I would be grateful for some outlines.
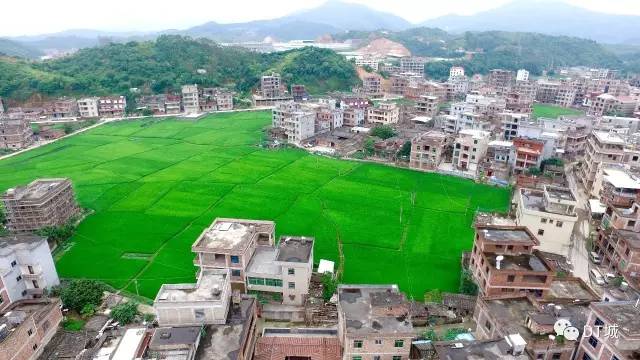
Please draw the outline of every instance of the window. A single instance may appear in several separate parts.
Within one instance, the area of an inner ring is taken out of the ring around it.
[[[262,278],[249,277],[248,279],[248,283],[251,285],[265,285],[265,280],[266,279]]]
[[[36,280],[32,280],[33,287],[35,288],[39,288],[39,285],[37,281]]]
[[[630,227],[636,226],[635,225],[636,221],[632,220],[630,220],[627,222],[627,226]]]
[[[487,330],[491,330],[492,328],[492,327],[491,323],[487,320],[485,323],[485,327]]]
[[[294,275],[295,273],[295,269],[293,268],[288,268],[288,275]]]
[[[399,347],[403,347],[404,345],[404,340],[395,340],[394,345],[394,347],[399,348]]]
[[[594,348],[596,348],[598,345],[598,340],[593,336],[591,336],[588,341],[589,344]]]
[[[237,277],[241,276],[241,271],[236,269],[235,269],[231,271],[231,275],[235,277]]]
[[[611,358],[611,360],[618,360],[620,359],[616,356],[614,354]]]
[[[21,294],[23,297],[26,296],[27,292],[26,290],[23,290]]]
[[[27,333],[29,337],[30,336],[33,334],[33,330],[32,329],[28,329]]]
[[[560,360],[560,357],[562,357],[562,354],[560,353],[553,353],[553,355],[551,355],[551,359],[556,360]]]
[[[373,360],[381,360],[381,356],[377,355],[376,354],[373,358]]]
[[[544,353],[537,353],[536,355],[536,359],[543,359],[544,357]]]
[[[507,251],[508,250],[512,251],[514,248],[514,246],[512,245],[508,245],[507,247]]]
[[[203,309],[195,309],[194,312],[194,318],[199,321],[201,321],[205,320],[205,310]]]
[[[392,357],[392,360],[402,360],[402,356],[401,356],[396,355]]]
[[[231,263],[236,264],[237,264],[241,261],[239,261],[239,256],[231,256]]]
[[[378,345],[382,345],[382,339],[375,339],[375,344]]]
[[[282,280],[278,279],[270,279],[268,278],[263,280],[265,280],[265,285],[270,286],[278,287],[282,287],[283,285]]]
[[[28,270],[29,274],[34,274],[34,270],[32,266],[30,265],[28,265]]]
[[[353,340],[353,347],[357,349],[358,349],[362,348],[362,340]]]
[[[514,282],[515,280],[515,275],[508,275],[507,280],[507,282]]]
[[[538,235],[542,236],[544,235],[544,231],[543,229],[539,229],[537,233]]]
[[[547,223],[547,219],[545,218],[541,218],[541,223]]]
[[[362,357],[360,356],[352,356],[352,360],[362,360]]]
[[[562,228],[561,227],[563,226],[563,222],[561,221],[557,221],[556,223],[556,227]]]
[[[15,260],[11,262],[11,267],[15,267],[17,265],[17,261]]]
[[[18,282],[22,280],[22,276],[20,275],[16,277],[16,282]]]
[[[592,360],[592,359],[586,352],[584,353],[583,354],[582,360]]]
[[[600,327],[604,326],[604,322],[599,318],[596,317],[595,322],[594,320],[594,324],[596,327]]]
[[[37,343],[36,345],[35,343],[32,347],[33,351],[36,351],[38,347]]]
[[[295,289],[295,282],[289,282],[288,284],[288,288],[291,289]]]

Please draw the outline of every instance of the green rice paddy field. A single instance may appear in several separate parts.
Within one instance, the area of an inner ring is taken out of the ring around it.
[[[153,298],[162,283],[193,282],[195,270],[190,247],[201,231],[217,217],[232,217],[275,220],[278,234],[307,235],[316,237],[315,261],[324,258],[340,261],[340,250],[344,256],[344,283],[397,283],[404,291],[420,299],[428,289],[457,290],[460,270],[460,252],[471,247],[473,235],[471,223],[475,209],[506,210],[509,190],[480,185],[464,179],[423,173],[374,164],[337,160],[311,155],[301,150],[265,150],[256,146],[270,122],[270,112],[217,114],[196,122],[145,120],[112,123],[0,162],[0,191],[39,177],[71,177],[81,206],[96,210],[80,224],[67,249],[56,262],[60,276],[67,278],[89,278],[103,280],[112,286]]]

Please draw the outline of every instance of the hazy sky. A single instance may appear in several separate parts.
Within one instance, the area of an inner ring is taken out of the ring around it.
[[[157,0],[110,0],[99,2],[80,0],[1,0],[0,13],[0,36],[30,35],[55,32],[70,29],[91,29],[115,31],[147,31],[167,29],[182,29],[209,21],[227,23],[279,17],[295,11],[320,5],[325,0],[181,0],[177,1]],[[452,13],[466,15],[500,6],[511,0],[348,0],[346,1],[364,4],[376,9],[390,12],[405,18],[412,22],[419,22],[431,18]],[[597,11],[632,15],[640,15],[640,0],[560,0]]]

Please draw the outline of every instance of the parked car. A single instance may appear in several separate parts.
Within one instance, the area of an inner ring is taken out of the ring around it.
[[[589,257],[592,263],[593,262],[595,264],[601,264],[601,259],[599,255],[595,252],[593,252],[593,251],[589,253]]]
[[[592,281],[596,284],[601,286],[605,284],[604,278],[600,272],[596,269],[591,269],[589,275]]]

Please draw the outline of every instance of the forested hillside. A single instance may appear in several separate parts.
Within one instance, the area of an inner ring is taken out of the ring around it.
[[[271,54],[260,54],[239,48],[221,46],[209,40],[166,35],[159,37],[156,41],[134,42],[84,49],[71,56],[55,60],[40,62],[31,62],[9,58],[0,59],[0,96],[24,100],[34,95],[53,96],[77,94],[86,95],[123,94],[133,87],[145,92],[159,93],[178,90],[182,84],[195,83],[207,86],[225,86],[245,94],[258,84],[261,75],[273,70],[280,71],[288,84],[295,83],[305,84],[315,93],[336,90],[349,90],[359,80],[352,64],[333,51],[311,48]],[[198,72],[201,68],[207,73]]]
[[[460,34],[451,34],[439,29],[422,27],[396,32],[351,32],[335,35],[338,39],[357,38],[364,39],[366,42],[379,37],[384,37],[402,44],[416,56],[438,57],[452,59],[448,61],[428,63],[426,71],[428,76],[436,78],[445,78],[451,65],[463,65],[469,74],[478,73],[486,73],[493,68],[504,68],[513,70],[525,68],[535,75],[541,74],[543,70],[559,66],[598,66],[616,68],[629,71],[636,68],[631,57],[622,58],[595,41],[565,36],[555,36],[533,33],[492,31],[482,32],[467,32]]]

